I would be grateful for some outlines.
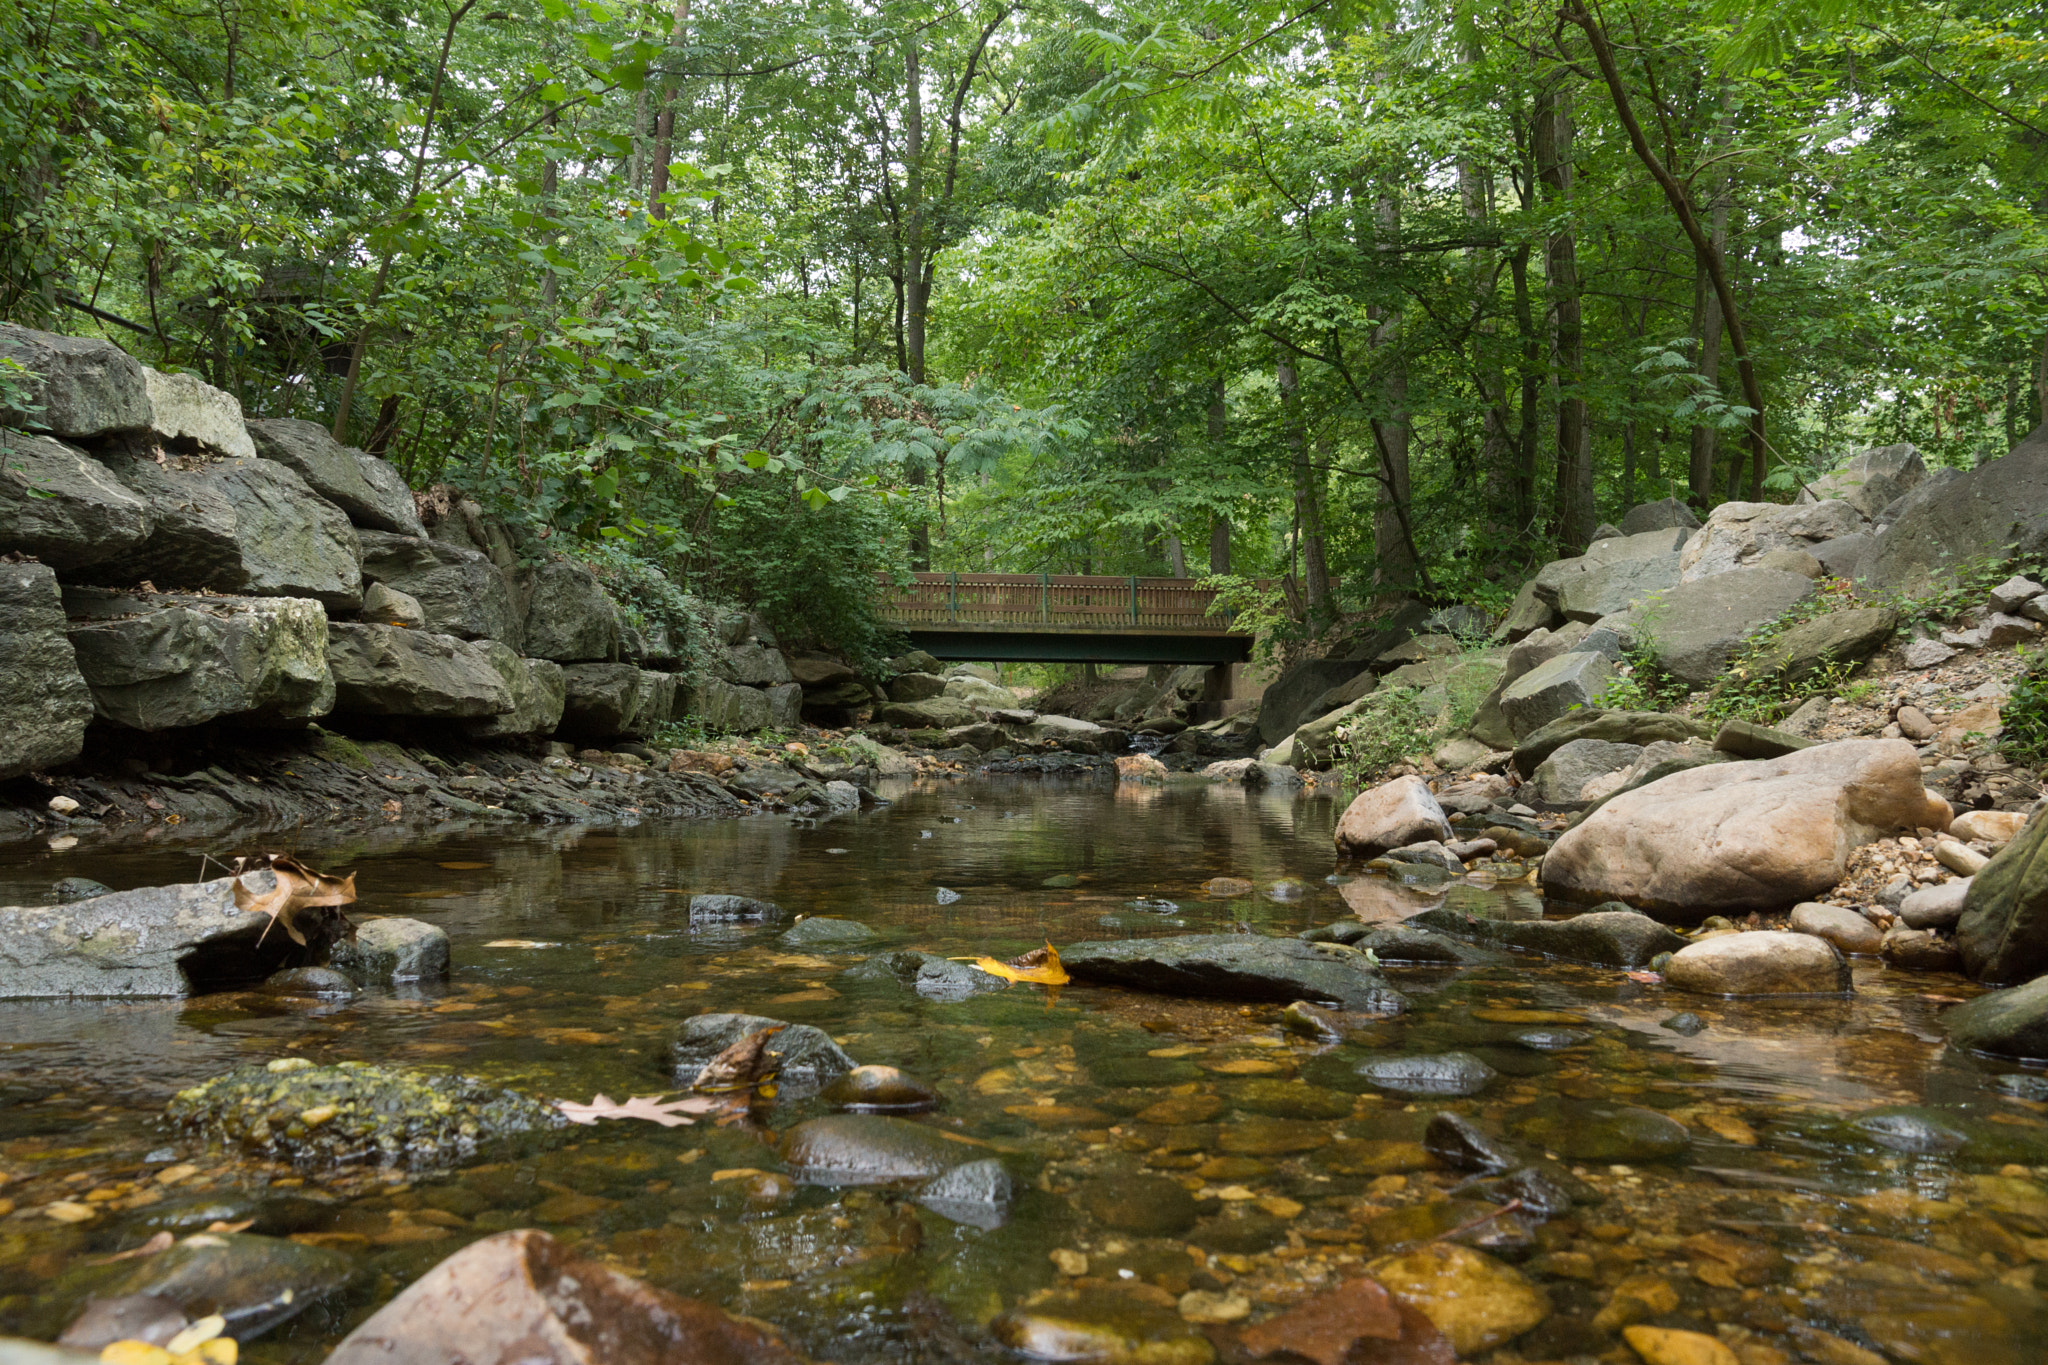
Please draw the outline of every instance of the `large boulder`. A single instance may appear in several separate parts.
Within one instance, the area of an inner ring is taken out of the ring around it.
[[[1611,661],[1603,654],[1590,651],[1575,651],[1551,658],[1504,687],[1498,703],[1511,731],[1518,741],[1575,711],[1598,705],[1612,676]]]
[[[540,736],[554,733],[561,721],[566,706],[566,676],[562,666],[549,660],[523,657],[498,640],[480,642],[511,696],[511,710],[485,719],[465,722],[465,730],[474,737],[486,739]]]
[[[1535,631],[1553,626],[1562,619],[1554,606],[1539,595],[1536,581],[1532,579],[1523,584],[1504,617],[1494,630],[1492,638],[1497,642],[1518,642]]]
[[[323,425],[300,419],[251,419],[246,425],[257,455],[290,467],[318,493],[341,508],[355,525],[373,530],[414,537],[426,536],[414,499],[402,475],[389,463],[338,442]]]
[[[1801,682],[1828,667],[1861,662],[1876,653],[1894,638],[1899,620],[1897,611],[1886,606],[1833,612],[1794,626],[1773,640],[1757,662],[1755,672],[1760,676],[1782,674],[1787,682]]]
[[[792,681],[774,685],[761,689],[769,704],[769,726],[779,729],[795,729],[802,723],[803,691],[801,685]]]
[[[338,713],[434,719],[472,719],[507,714],[514,706],[511,692],[485,645],[448,636],[385,625],[329,622],[327,657],[336,687],[335,709]]]
[[[767,694],[760,689],[713,679],[705,679],[690,692],[686,701],[686,713],[700,718],[713,730],[739,733],[761,730],[774,722],[774,709]]]
[[[2048,817],[2038,813],[1972,877],[1957,930],[1957,941],[1967,973],[1988,983],[2006,985],[2027,981],[2048,973]]]
[[[1427,930],[1492,946],[1512,947],[1561,959],[1629,969],[1643,968],[1660,953],[1675,952],[1687,945],[1684,938],[1646,915],[1621,909],[1594,910],[1562,920],[1494,920],[1470,916],[1446,906],[1414,915],[1403,922],[1406,928]]]
[[[1615,613],[1679,582],[1679,556],[1691,533],[1682,528],[1668,528],[1592,541],[1582,556],[1550,562],[1534,578],[1536,595],[1559,609],[1568,619],[1590,621]]]
[[[579,1259],[543,1231],[519,1228],[470,1243],[412,1283],[343,1340],[327,1358],[327,1365],[542,1365],[657,1365],[661,1362],[703,1362],[710,1365],[805,1365],[803,1358],[758,1319],[732,1317],[715,1306],[656,1289],[597,1261]]]
[[[563,667],[566,696],[560,726],[561,733],[568,737],[591,740],[643,735],[672,718],[676,701],[676,680],[673,674],[644,670],[630,664],[585,663]]]
[[[1658,666],[1682,681],[1697,684],[1716,678],[1746,638],[1806,599],[1814,590],[1814,581],[1800,574],[1772,568],[1738,568],[1684,583],[1664,594],[1658,603],[1635,612],[1638,636],[1647,643]]]
[[[147,539],[154,523],[149,505],[96,460],[55,439],[0,430],[0,552],[24,553],[62,571],[109,561],[120,563]]]
[[[1624,515],[1619,527],[1623,534],[1631,536],[1649,531],[1676,528],[1691,530],[1698,529],[1700,524],[1696,514],[1681,500],[1674,496],[1656,501],[1637,505]]]
[[[1946,825],[1947,806],[1924,788],[1916,751],[1901,740],[1844,740],[1768,760],[1716,764],[1683,771],[1614,797],[1562,836],[1542,862],[1545,894],[1578,902],[1620,901],[1670,917],[1695,920],[1720,912],[1781,909],[1814,897],[1844,879],[1854,849],[1899,830]]]
[[[1266,688],[1260,699],[1258,738],[1267,746],[1275,745],[1291,734],[1305,721],[1313,718],[1310,713],[1318,700],[1331,689],[1349,681],[1370,666],[1366,662],[1325,658],[1306,660],[1286,670]]]
[[[1061,960],[1072,979],[1171,995],[1190,995],[1249,1001],[1290,1002],[1296,1000],[1329,1002],[1346,1009],[1394,1014],[1405,1007],[1405,998],[1388,985],[1364,953],[1343,945],[1236,933],[1073,943],[1062,950]]]
[[[1866,519],[1846,501],[1831,500],[1802,505],[1726,502],[1713,509],[1704,525],[1688,542],[1682,554],[1682,580],[1689,583],[1753,565],[1770,552],[1783,549],[1809,551],[1813,545],[1867,529]]]
[[[293,725],[327,714],[334,706],[337,690],[326,659],[328,636],[327,616],[318,602],[301,598],[250,598],[124,594],[105,589],[76,587],[64,591],[68,637],[101,719],[137,730],[158,731],[197,725],[225,716],[254,726]]]
[[[1067,752],[1097,754],[1118,752],[1124,749],[1127,742],[1122,732],[1072,717],[1053,715],[1041,715],[1023,727],[1025,735],[1031,739],[1050,743]],[[922,707],[959,704],[948,697],[918,704]],[[885,711],[893,712],[900,708],[889,707],[878,709],[876,718],[881,719]]]
[[[1941,1018],[1950,1045],[1960,1050],[2034,1061],[2048,1061],[2048,975],[2012,989],[1992,992],[1946,1012]]]
[[[77,758],[82,749],[85,731],[94,711],[93,696],[79,670],[69,641],[60,591],[50,566],[30,563],[0,563],[0,678],[7,680],[0,692],[0,780],[55,767]]]
[[[210,881],[134,889],[55,906],[0,908],[0,998],[49,997],[183,996],[236,983],[257,981],[302,958],[315,959],[326,950],[327,923],[303,915],[298,926],[309,942],[301,948],[263,912],[236,909],[232,877]],[[250,891],[261,895],[275,885],[269,872],[248,873]]]
[[[71,440],[87,440],[148,427],[151,411],[144,367],[113,344],[102,339],[69,337],[0,323],[0,356],[19,362],[32,376],[25,399],[29,411],[8,418],[28,428]]]
[[[426,616],[427,629],[461,639],[496,639],[516,649],[521,647],[520,619],[508,583],[496,564],[481,552],[431,539],[373,531],[359,532],[365,580],[384,584],[415,599]]]
[[[1642,746],[1596,739],[1578,739],[1559,746],[1537,767],[1528,784],[1518,793],[1522,799],[1553,807],[1578,805],[1585,799],[1581,794],[1590,782],[1629,768],[1645,752]]]
[[[229,457],[254,458],[257,452],[245,427],[240,400],[188,373],[166,373],[145,367],[144,376],[151,413],[148,429],[152,437],[179,450],[196,449]]]
[[[593,571],[575,560],[559,559],[538,566],[522,577],[521,590],[525,653],[567,664],[613,660],[619,658],[623,626],[616,606]]]
[[[2036,559],[2048,553],[2048,424],[2036,429],[2009,453],[1942,482],[1930,475],[1886,513],[1891,523],[1861,567],[1861,581],[1875,588],[1922,592],[1968,559],[1989,555]]]
[[[1425,781],[1416,776],[1404,776],[1385,782],[1356,796],[1339,818],[1334,837],[1339,854],[1354,857],[1375,857],[1392,849],[1430,840],[1447,841],[1454,837],[1446,815]]]
[[[1576,740],[1591,739],[1644,747],[1661,742],[1683,743],[1693,739],[1712,739],[1713,728],[1669,713],[1589,708],[1566,715],[1529,735],[1514,748],[1513,766],[1525,776],[1530,775],[1559,748]]]
[[[975,709],[963,702],[941,695],[910,703],[893,702],[876,708],[872,718],[876,724],[897,726],[906,729],[947,729],[975,723],[981,718]],[[1102,733],[1101,728],[1090,725],[1090,729]],[[1072,722],[1078,725],[1090,724],[1086,722]]]
[[[1927,469],[1918,451],[1910,442],[1865,450],[1853,456],[1840,467],[1803,485],[1795,501],[1801,505],[1836,499],[1849,503],[1864,519],[1875,521],[1888,506],[1909,494],[1926,477]]]
[[[748,686],[761,687],[784,684],[793,680],[790,670],[781,652],[773,646],[750,642],[729,647],[713,661],[713,667],[728,681]],[[945,692],[942,680],[939,693],[928,693],[928,697]],[[902,698],[908,700],[918,700],[924,698]]]
[[[1831,942],[1806,933],[1758,931],[1719,935],[1685,947],[1674,954],[1664,973],[1668,984],[1675,989],[1727,997],[1788,995],[1843,994],[1851,991],[1851,970],[1845,958]]]

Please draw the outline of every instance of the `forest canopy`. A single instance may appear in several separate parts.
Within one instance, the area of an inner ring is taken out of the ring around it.
[[[1861,448],[1910,440],[1934,463],[1970,468],[2040,423],[2048,372],[2048,49],[2039,8],[1818,0],[1395,6],[1350,3],[1087,5],[1067,0],[600,4],[585,0],[55,0],[0,10],[0,315],[28,326],[109,337],[153,367],[192,370],[258,415],[306,417],[399,464],[416,488],[452,484],[571,554],[642,557],[698,593],[760,604],[785,627],[859,652],[875,640],[862,586],[904,569],[1285,577],[1310,629],[1392,590],[1498,605],[1532,565],[1579,548],[1638,501],[1784,500]]]

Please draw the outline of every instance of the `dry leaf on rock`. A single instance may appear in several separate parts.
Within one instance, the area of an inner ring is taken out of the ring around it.
[[[235,859],[230,865],[234,873],[233,897],[238,910],[269,915],[273,925],[281,926],[293,941],[303,947],[309,942],[297,923],[302,912],[309,910],[334,910],[333,918],[345,927],[348,922],[338,909],[356,901],[353,873],[342,879],[307,868],[293,857],[281,854],[265,854]],[[269,892],[259,894],[249,890],[242,878],[244,874],[266,869],[274,873],[275,885]],[[262,937],[267,937],[268,925]]]
[[[175,1242],[175,1236],[169,1231],[158,1231],[141,1245],[126,1251],[110,1255],[91,1262],[95,1265],[103,1265],[138,1258],[151,1256],[169,1249]]]
[[[977,969],[1010,982],[1051,985],[1066,985],[1070,979],[1050,942],[1005,963],[987,956],[957,960],[969,960]]]
[[[768,1049],[769,1041],[787,1026],[779,1024],[750,1033],[729,1046],[703,1065],[693,1082],[693,1088],[702,1091],[717,1092],[748,1090],[771,1082],[779,1072],[781,1055]]]
[[[690,1125],[695,1121],[691,1116],[717,1112],[723,1107],[719,1102],[703,1097],[686,1097],[663,1103],[661,1095],[635,1096],[621,1104],[600,1093],[588,1105],[567,1101],[556,1101],[556,1107],[571,1122],[592,1126],[601,1119],[642,1119],[667,1127]]]

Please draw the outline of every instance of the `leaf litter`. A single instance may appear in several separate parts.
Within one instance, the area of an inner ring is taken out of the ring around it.
[[[355,873],[342,878],[310,869],[288,854],[270,853],[236,858],[228,865],[234,878],[233,899],[238,910],[265,914],[272,920],[258,940],[259,946],[272,926],[281,927],[294,943],[306,947],[308,940],[300,925],[305,911],[332,911],[331,916],[313,915],[310,921],[331,920],[333,927],[352,936],[353,927],[339,908],[356,902]],[[271,891],[259,893],[250,890],[242,879],[247,873],[270,870],[276,881]]]
[[[599,1092],[588,1105],[559,1099],[554,1105],[571,1123],[594,1125],[603,1119],[636,1119],[650,1121],[666,1128],[693,1124],[698,1116],[720,1113],[731,1108],[727,1103],[705,1096],[687,1096],[666,1102],[661,1095],[634,1096],[622,1104]]]

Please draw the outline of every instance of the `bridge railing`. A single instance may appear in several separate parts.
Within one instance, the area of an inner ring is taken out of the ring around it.
[[[908,586],[883,579],[881,613],[892,625],[927,629],[987,629],[1115,632],[1120,631],[1226,634],[1233,628],[1226,614],[1208,614],[1216,592],[1193,587],[1187,579],[1056,575],[917,573]]]

